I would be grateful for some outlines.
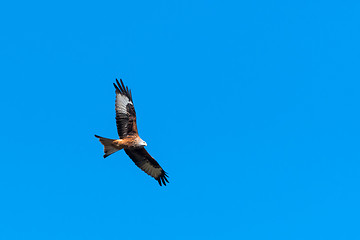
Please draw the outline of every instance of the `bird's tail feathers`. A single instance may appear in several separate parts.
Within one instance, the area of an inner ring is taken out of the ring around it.
[[[104,138],[97,135],[95,135],[95,137],[100,139],[98,140],[103,144],[104,148],[104,153],[106,153],[102,156],[105,158],[121,149],[115,147],[113,143],[114,143],[115,139]]]

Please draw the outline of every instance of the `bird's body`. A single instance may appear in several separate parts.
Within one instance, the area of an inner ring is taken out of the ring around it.
[[[168,181],[166,172],[163,170],[155,159],[151,157],[144,147],[148,144],[139,137],[136,122],[136,114],[132,99],[131,91],[123,83],[120,78],[120,82],[116,79],[117,85],[114,84],[116,91],[116,102],[115,106],[116,110],[116,122],[120,139],[113,139],[105,138],[95,135],[104,146],[104,158],[122,149],[124,149],[126,153],[133,161],[136,165],[149,175],[153,177],[158,181],[160,185],[164,184],[165,186]]]
[[[126,148],[130,148],[128,149],[135,148],[133,149],[138,148],[144,147],[143,141],[139,136],[131,135],[126,137],[122,139],[110,139],[101,137],[97,135],[94,136],[98,138],[99,138],[101,143],[104,145],[104,149],[105,155],[104,153],[104,158],[117,151]],[[112,152],[111,153],[112,150],[110,149],[117,150]]]
[[[120,149],[127,148],[137,148],[145,146],[142,144],[143,140],[138,136],[131,136],[121,139],[119,139],[114,141],[114,145]]]

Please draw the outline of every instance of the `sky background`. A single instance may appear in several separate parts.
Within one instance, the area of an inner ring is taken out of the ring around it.
[[[2,1],[0,5],[0,104],[1,108],[0,205],[0,239],[71,239],[107,239],[111,240],[156,239],[360,239],[360,180],[359,127],[360,1],[164,1]],[[157,182],[138,169],[123,151],[103,159],[103,148],[93,134],[116,139],[114,78],[121,78],[131,88],[138,119],[139,134],[149,144],[146,148],[168,173],[170,182],[167,187],[160,187]]]

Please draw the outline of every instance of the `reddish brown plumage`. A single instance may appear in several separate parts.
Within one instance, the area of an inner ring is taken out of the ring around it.
[[[104,146],[104,158],[114,153],[119,150],[124,149],[126,153],[133,161],[137,166],[149,175],[155,178],[159,183],[161,187],[162,184],[166,185],[167,179],[168,176],[155,159],[151,157],[149,153],[145,149],[146,143],[139,137],[136,122],[136,114],[132,98],[131,92],[120,78],[120,82],[116,79],[116,84],[114,84],[116,91],[116,102],[115,106],[116,112],[116,121],[118,132],[120,139],[111,139],[105,138],[95,135]]]
[[[134,148],[138,146],[140,140],[141,140],[137,134],[135,135],[130,135],[122,139],[118,139],[113,141],[113,145],[120,148],[120,149],[127,148]]]

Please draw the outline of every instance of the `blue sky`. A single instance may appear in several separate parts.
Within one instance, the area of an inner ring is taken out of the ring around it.
[[[0,3],[1,36],[0,41],[0,76],[2,80],[0,91],[1,116],[0,217],[0,239],[277,239],[360,239],[359,224],[360,206],[359,120],[360,6],[358,1],[258,1],[105,1],[101,2],[77,1],[9,1]],[[101,145],[93,135],[116,138],[113,81],[120,77],[132,89],[140,136],[148,143],[147,149],[170,175],[170,183],[164,188],[137,168],[123,151],[104,159]]]

